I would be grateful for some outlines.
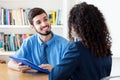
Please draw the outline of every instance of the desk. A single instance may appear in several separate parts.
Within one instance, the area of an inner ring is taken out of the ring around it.
[[[23,73],[18,71],[12,70],[7,67],[7,64],[0,64],[0,80],[48,80],[48,74],[40,73]]]

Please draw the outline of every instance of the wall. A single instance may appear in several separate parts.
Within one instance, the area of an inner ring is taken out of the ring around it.
[[[111,76],[115,76],[119,75],[120,77],[120,58],[113,58],[112,65],[112,67]]]

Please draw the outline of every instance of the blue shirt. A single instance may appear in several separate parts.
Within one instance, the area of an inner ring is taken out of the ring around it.
[[[49,76],[49,80],[68,80],[66,79],[71,78],[71,80],[99,80],[104,77],[107,76],[109,76],[111,71],[112,59],[110,56],[102,57],[104,58],[99,58],[95,56],[93,56],[90,49],[83,46],[81,42],[74,42],[76,43],[71,43],[68,47],[65,53],[64,57],[61,61],[60,64],[56,65],[51,72]]]
[[[29,60],[35,64],[38,65],[42,64],[40,60],[42,54],[41,49],[41,45],[42,47],[43,43],[40,39],[38,34],[35,34],[33,35],[27,39],[23,41],[23,43],[20,49],[16,52],[14,56],[18,58],[25,58]],[[60,36],[56,35],[52,33],[53,37],[46,43],[47,45],[46,52],[47,50],[47,55],[48,63],[53,66],[56,66],[54,65],[59,64],[60,61],[62,57],[66,47],[67,47],[68,43],[69,43],[68,40],[67,40],[64,38]]]

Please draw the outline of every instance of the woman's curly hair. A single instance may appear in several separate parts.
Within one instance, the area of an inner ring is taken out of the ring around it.
[[[93,54],[94,55],[100,57],[107,56],[111,56],[112,54],[110,48],[111,50],[111,38],[105,22],[104,16],[103,15],[98,8],[91,4],[87,4],[86,2],[82,2],[84,3],[76,4],[70,11],[68,22],[69,34],[69,39],[72,40],[72,36],[71,33],[72,27],[77,34],[79,38],[80,37],[82,40],[83,45],[86,47],[90,48]]]

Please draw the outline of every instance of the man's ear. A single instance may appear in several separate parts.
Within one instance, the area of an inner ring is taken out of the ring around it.
[[[32,25],[29,26],[33,29],[34,29],[34,26]]]

